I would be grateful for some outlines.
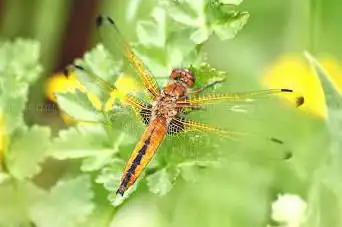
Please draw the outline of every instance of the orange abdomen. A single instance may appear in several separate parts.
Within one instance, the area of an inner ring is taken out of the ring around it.
[[[150,122],[148,126],[145,130],[140,140],[136,146],[134,150],[126,164],[126,166],[121,179],[121,183],[119,188],[116,193],[123,195],[126,190],[132,185],[133,185],[136,180],[150,161],[158,149],[159,146],[163,140],[167,132],[168,128],[166,120],[162,119],[155,119]]]

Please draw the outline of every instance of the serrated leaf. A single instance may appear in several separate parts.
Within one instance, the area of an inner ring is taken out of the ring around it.
[[[191,34],[190,38],[194,43],[199,44],[203,43],[208,39],[212,32],[210,31],[208,27],[202,27],[198,29]]]
[[[225,40],[234,38],[237,34],[246,24],[249,18],[249,14],[245,12],[242,12],[233,17],[229,17],[226,22],[219,23],[215,23],[211,26],[215,33],[220,39]]]
[[[38,77],[39,73],[42,71],[42,67],[38,63],[40,52],[40,47],[38,42],[30,40],[17,39],[13,42],[0,43],[0,75],[3,77],[13,77],[19,82],[26,82],[31,83],[35,81]]]
[[[115,81],[118,76],[119,76],[121,67],[122,67],[122,62],[120,61],[114,61],[114,60],[110,53],[104,48],[102,44],[98,44],[95,48],[88,52],[84,55],[83,59],[78,59],[75,61],[77,65],[78,64],[84,65],[85,67],[98,76],[113,85]]]
[[[81,121],[99,121],[99,115],[98,111],[89,100],[86,94],[78,90],[74,91],[76,92],[70,93],[60,93],[56,94],[57,100],[59,107],[69,115],[76,120]]]
[[[158,171],[150,175],[146,178],[147,184],[149,188],[149,189],[152,193],[157,194],[161,196],[165,195],[172,189],[173,185],[171,181],[172,180],[166,168],[163,169]]]
[[[9,179],[0,185],[0,226],[24,226],[31,222],[30,218],[27,214],[29,207],[33,205],[40,197],[44,195],[44,192],[31,183],[27,182],[15,181]]]
[[[173,68],[186,67],[191,64],[197,64],[202,59],[203,55],[197,51],[196,44],[189,39],[193,31],[187,28],[176,26],[175,27],[171,26],[166,29],[167,22],[163,19],[159,20],[156,19],[157,16],[152,16],[149,20],[145,20],[140,23],[148,25],[148,28],[138,26],[137,31],[139,40],[139,44],[135,46],[137,53],[148,67],[151,71],[153,75],[160,75],[164,78],[163,80],[158,76],[160,84],[164,83]],[[164,19],[166,10],[158,7],[154,12],[155,15],[161,15]],[[156,39],[158,40],[158,44],[156,44]],[[144,32],[140,31],[144,28]],[[158,32],[158,35],[154,34]]]
[[[78,80],[86,87],[87,91],[92,93],[97,96],[99,100],[106,101],[109,97],[110,93],[107,89],[103,87],[101,83],[94,78],[94,76],[98,77],[107,82],[112,86],[121,73],[122,61],[115,61],[108,51],[104,48],[102,44],[98,44],[97,46],[90,51],[86,53],[82,59],[78,59],[74,62],[78,65],[80,65],[86,69],[86,72],[77,71],[76,75]],[[88,75],[89,73],[94,75]]]
[[[239,12],[236,7],[241,3],[241,0],[224,1],[188,0],[183,1],[163,1],[163,4],[169,15],[174,21],[192,28],[192,33],[189,38],[195,43],[198,44],[204,43],[214,31],[222,40],[231,39],[240,31],[247,21],[248,17],[248,13],[244,12]]]
[[[66,159],[82,158],[91,156],[96,155],[96,150],[100,152],[101,148],[102,149],[106,150],[110,148],[109,139],[105,130],[104,127],[100,125],[95,125],[79,126],[60,131],[58,137],[54,139],[53,143],[51,148],[53,157],[61,160]]]
[[[7,77],[3,78],[0,78],[0,110],[3,114],[4,129],[9,136],[19,125],[23,124],[23,112],[25,108],[25,104],[27,101],[28,85],[23,83],[18,83],[14,77]]]
[[[22,179],[29,178],[39,173],[41,169],[39,165],[46,157],[48,154],[50,143],[51,130],[48,127],[33,126],[32,128],[23,130],[23,131],[13,135],[12,141],[8,152],[6,156],[6,163],[11,174],[18,179]]]
[[[111,203],[114,206],[118,206],[123,203],[125,199],[129,198],[132,193],[136,190],[136,187],[137,183],[131,187],[128,191],[126,191],[123,197],[120,195],[116,195],[115,193],[120,184],[122,172],[125,166],[125,161],[121,159],[115,159],[111,160],[111,162],[109,165],[102,169],[101,173],[96,179],[96,183],[103,184],[105,188],[105,189],[109,191],[108,199]]]
[[[60,181],[51,189],[49,193],[44,196],[31,207],[29,213],[31,218],[37,227],[74,227],[83,225],[95,207],[92,202],[93,194],[91,188],[90,178],[86,176],[82,176],[74,179],[64,181]]]
[[[106,126],[98,125],[92,125],[78,126],[74,128],[70,128],[66,130],[60,131],[59,136],[53,141],[51,150],[53,157],[60,160],[69,159],[84,159],[81,168],[82,171],[94,171],[99,169],[110,162],[112,156],[116,154],[122,146],[133,143],[126,134],[115,130],[117,134],[117,138],[109,137],[104,127]]]
[[[191,65],[189,69],[191,70],[194,75],[195,75],[196,79],[195,87],[202,87],[216,80],[225,80],[227,76],[227,73],[223,71],[220,71],[214,68],[207,63],[204,63],[204,62],[197,66],[193,65]]]
[[[6,134],[10,135],[19,125],[23,124],[23,112],[27,98],[29,84],[35,81],[42,69],[38,62],[40,48],[38,43],[34,41],[21,39],[18,39],[12,42],[8,42],[0,43],[0,110],[3,114],[3,121]]]
[[[205,0],[195,0],[173,1],[164,0],[160,2],[168,12],[170,17],[174,20],[180,23],[184,24],[188,26],[199,26],[203,24],[204,24],[205,20],[204,14],[203,14],[205,7]]]
[[[161,48],[165,47],[165,43],[167,38],[166,35],[166,15],[165,10],[159,7],[156,7],[153,11],[151,20],[145,21],[141,21],[138,23],[137,30],[138,37],[141,44],[151,46],[156,46],[160,48]]]

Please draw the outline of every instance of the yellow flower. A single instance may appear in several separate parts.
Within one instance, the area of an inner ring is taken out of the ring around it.
[[[320,117],[326,117],[327,114],[325,104],[324,96],[319,79],[312,70],[305,59],[301,57],[294,55],[287,55],[289,56],[284,56],[277,60],[271,67],[267,69],[265,77],[264,76],[263,81],[269,88],[286,88],[293,89],[298,97],[300,95],[304,96],[305,100],[304,104],[299,108],[306,112],[312,113]],[[295,98],[292,96],[282,96],[295,103]]]
[[[4,117],[2,112],[0,109],[0,167],[1,169],[1,165],[3,157],[4,151],[6,144],[6,137],[5,132]]]
[[[45,89],[47,97],[51,100],[55,102],[56,102],[56,98],[55,93],[72,92],[78,89],[84,92],[85,90],[84,86],[76,79],[75,75],[72,74],[67,77],[62,73],[56,73],[58,74],[54,74],[51,78],[49,78],[46,84],[46,88]]]

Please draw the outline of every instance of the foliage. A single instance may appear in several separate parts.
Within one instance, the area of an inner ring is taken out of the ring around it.
[[[94,206],[91,201],[93,193],[91,189],[90,178],[85,175],[72,179],[62,179],[50,189],[43,188],[36,184],[34,179],[41,171],[41,164],[51,153],[51,132],[50,128],[36,125],[32,126],[25,125],[23,111],[39,111],[38,107],[30,106],[27,101],[29,86],[35,82],[41,72],[41,67],[38,62],[40,53],[38,43],[30,40],[18,39],[12,42],[0,42],[0,49],[0,114],[2,118],[1,123],[1,145],[0,150],[1,154],[0,191],[0,226],[29,226],[33,223],[38,226],[76,226],[85,221],[92,210]]]

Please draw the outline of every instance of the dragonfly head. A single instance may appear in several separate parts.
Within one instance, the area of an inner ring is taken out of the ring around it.
[[[188,87],[192,87],[194,85],[195,81],[195,77],[192,72],[187,69],[183,68],[178,68],[173,70],[170,76],[170,79],[177,81],[180,81],[186,84]]]

